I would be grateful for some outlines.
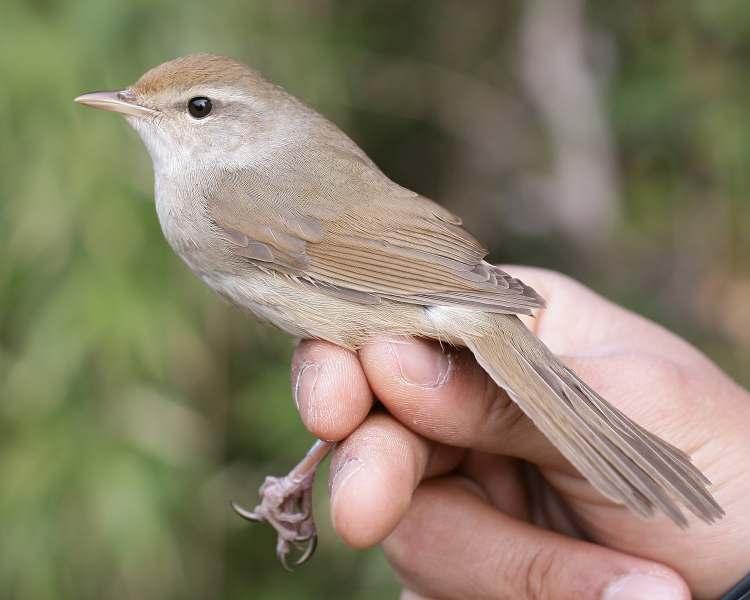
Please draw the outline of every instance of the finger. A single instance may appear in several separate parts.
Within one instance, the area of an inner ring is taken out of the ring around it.
[[[526,477],[525,468],[528,463],[504,456],[478,452],[467,452],[459,468],[459,472],[479,485],[490,504],[498,510],[508,515],[521,520],[528,520],[531,506],[530,498],[526,488]]]
[[[300,342],[295,352],[292,365],[292,384],[294,399],[304,424],[317,438],[329,441],[338,441],[350,434],[366,417],[372,406],[373,396],[356,354],[343,348],[326,342],[309,340]]]
[[[542,464],[572,471],[570,466],[509,397],[501,391],[475,361],[469,350],[443,349],[438,343],[419,339],[400,339],[372,343],[362,348],[359,353],[361,363],[372,390],[392,415],[409,428],[430,439],[449,445],[469,448],[497,454],[506,454]]]
[[[746,410],[743,394],[733,393],[737,386],[692,345],[657,324],[612,303],[575,281],[558,273],[525,267],[506,267],[512,273],[528,282],[547,298],[548,307],[527,323],[550,348],[589,385],[620,410],[667,441],[683,449],[697,450],[720,432],[731,431],[737,420],[737,414]],[[722,381],[725,393],[716,393],[715,384]],[[710,387],[702,390],[708,381]],[[706,465],[714,461],[707,458]]]
[[[583,539],[587,536],[580,524],[580,519],[572,512],[570,507],[548,483],[536,467],[526,462],[502,456],[476,452],[468,452],[462,462],[458,472],[476,483],[482,490],[488,501],[494,508],[511,517],[575,538]]]
[[[384,539],[393,529],[406,511],[415,488],[424,477],[445,473],[454,468],[461,459],[462,452],[455,448],[436,445],[413,433],[386,414],[372,414],[360,427],[337,447],[331,465],[330,478],[332,522],[337,532],[348,545],[360,548],[375,545]]]
[[[502,268],[532,287],[546,299],[546,308],[537,312],[535,317],[520,316],[530,329],[536,333],[555,354],[567,356],[581,356],[585,357],[638,352],[654,355],[670,356],[683,365],[708,363],[707,359],[691,345],[659,325],[622,307],[611,302],[572,278],[556,272],[537,268],[509,265]]]
[[[581,541],[571,539],[516,520],[495,510],[479,497],[459,477],[426,480],[415,493],[410,508],[395,530],[383,544],[386,555],[405,586],[423,596],[445,598],[532,598],[624,600],[630,598],[685,600],[689,598],[687,586],[677,574],[664,566]]]
[[[434,600],[421,595],[407,589],[403,589],[400,595],[400,600]]]

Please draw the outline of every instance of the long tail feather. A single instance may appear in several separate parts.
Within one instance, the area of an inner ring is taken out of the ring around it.
[[[723,516],[724,512],[708,490],[710,482],[692,463],[688,455],[639,426],[607,402],[564,365],[514,316],[496,315],[500,335],[466,335],[464,341],[479,363],[574,466],[600,491],[615,502],[622,503],[643,516],[651,516],[658,508],[679,525],[685,527],[687,520],[679,505],[683,505],[698,517],[709,523]]]

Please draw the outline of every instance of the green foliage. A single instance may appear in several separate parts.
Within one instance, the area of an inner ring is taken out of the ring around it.
[[[0,591],[8,599],[391,598],[398,588],[379,551],[355,552],[338,543],[328,521],[324,481],[315,503],[323,534],[316,559],[294,575],[285,575],[276,564],[270,530],[247,526],[229,511],[230,498],[253,505],[256,487],[267,472],[284,472],[312,440],[300,425],[287,388],[292,341],[252,321],[212,296],[175,258],[164,242],[152,206],[150,163],[138,139],[118,117],[75,107],[71,99],[82,91],[123,87],[148,67],[186,52],[209,51],[231,54],[255,66],[342,125],[399,182],[451,204],[496,249],[496,258],[561,268],[692,338],[747,384],[750,315],[745,307],[750,251],[748,72],[750,9],[743,2],[634,2],[615,10],[611,3],[592,2],[591,24],[612,36],[616,53],[607,101],[620,159],[624,219],[601,254],[554,236],[524,236],[504,226],[499,206],[511,167],[491,169],[462,159],[472,145],[503,138],[504,133],[471,121],[468,96],[497,97],[499,114],[511,104],[530,115],[516,68],[520,3],[343,2],[183,2],[40,0],[5,3],[0,28],[3,101],[0,117],[0,461]],[[539,124],[526,129],[527,148],[504,151],[531,154],[542,168],[547,152]]]

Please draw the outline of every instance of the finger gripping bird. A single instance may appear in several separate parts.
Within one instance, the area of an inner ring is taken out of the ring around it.
[[[647,518],[660,510],[682,527],[688,524],[683,508],[709,523],[724,514],[708,490],[710,482],[691,462],[689,456],[638,425],[607,402],[562,363],[518,319],[545,305],[535,290],[485,261],[486,248],[462,227],[461,219],[432,201],[391,181],[351,139],[325,118],[245,65],[223,56],[196,53],[154,67],[129,88],[115,92],[94,92],[75,98],[81,104],[123,114],[145,143],[154,164],[156,211],[166,239],[178,255],[207,285],[240,307],[297,337],[325,340],[354,351],[379,336],[416,336],[470,349],[479,364],[590,483],[605,496]],[[241,517],[269,523],[278,533],[277,554],[286,568],[291,551],[299,551],[298,565],[314,552],[316,535],[311,506],[312,476],[333,445],[320,440],[286,477],[268,477],[260,490],[261,501],[253,512],[234,505]]]

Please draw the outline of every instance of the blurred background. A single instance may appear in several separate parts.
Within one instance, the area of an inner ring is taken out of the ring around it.
[[[157,62],[194,51],[226,53],[249,63],[328,116],[350,134],[394,180],[450,206],[491,249],[493,261],[538,264],[570,273],[611,298],[664,324],[694,342],[746,386],[750,382],[750,4],[737,0],[636,0],[620,4],[602,0],[424,1],[367,0],[159,2],[148,0],[9,0],[0,19],[2,98],[0,128],[0,597],[11,599],[395,598],[398,587],[379,551],[357,552],[346,549],[329,527],[324,476],[318,480],[317,511],[322,537],[314,561],[288,576],[274,559],[274,536],[268,527],[249,527],[229,510],[230,498],[253,507],[263,474],[286,472],[312,441],[298,420],[290,395],[287,373],[294,340],[251,321],[212,295],[172,254],[161,235],[153,207],[151,165],[139,140],[120,118],[75,107],[71,98],[86,90],[124,87]]]

